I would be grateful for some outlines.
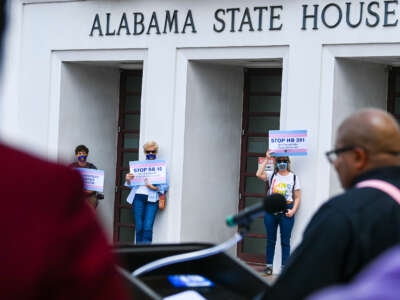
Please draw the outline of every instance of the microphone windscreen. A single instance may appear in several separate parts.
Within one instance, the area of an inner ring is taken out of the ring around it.
[[[264,205],[265,211],[271,214],[281,213],[285,211],[286,209],[286,198],[282,195],[277,193],[264,197]]]

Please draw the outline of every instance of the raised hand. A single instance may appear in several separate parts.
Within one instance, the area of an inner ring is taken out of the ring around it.
[[[128,173],[127,175],[126,173],[126,181],[129,182],[134,178],[134,175],[132,173]]]

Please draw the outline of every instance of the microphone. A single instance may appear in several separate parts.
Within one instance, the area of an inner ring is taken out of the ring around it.
[[[227,226],[232,227],[236,225],[247,224],[258,215],[263,212],[267,212],[271,214],[277,214],[285,212],[286,208],[286,198],[280,194],[276,193],[269,196],[266,196],[262,202],[247,208],[236,215],[229,216],[226,220]]]
[[[242,240],[244,233],[242,232],[237,232],[233,238],[219,245],[209,248],[192,252],[180,254],[162,258],[147,264],[135,270],[132,274],[134,276],[138,276],[156,269],[174,264],[203,258],[218,254],[230,248]],[[273,194],[269,196],[266,196],[262,202],[248,208],[236,215],[228,217],[226,221],[228,225],[232,227],[238,224],[244,224],[248,225],[251,220],[258,214],[264,211],[274,214],[275,213],[283,213],[286,209],[286,198],[280,194]]]

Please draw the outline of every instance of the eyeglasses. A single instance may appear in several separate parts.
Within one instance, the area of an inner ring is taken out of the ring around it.
[[[348,147],[344,147],[332,150],[326,153],[327,158],[330,163],[334,163],[334,161],[338,159],[339,154],[357,149],[357,148],[362,149],[366,152],[373,153],[376,155],[379,154],[387,154],[395,156],[399,156],[400,155],[400,151],[385,151],[371,152],[366,149],[362,147],[350,146],[346,146]]]
[[[350,151],[354,150],[357,147],[353,146],[347,146],[345,147],[344,147],[332,150],[325,153],[328,160],[331,164],[335,162],[333,161],[336,161],[339,155],[339,154]]]
[[[145,153],[148,154],[157,154],[157,150],[146,150]]]
[[[277,163],[287,163],[290,161],[286,160],[276,160]]]

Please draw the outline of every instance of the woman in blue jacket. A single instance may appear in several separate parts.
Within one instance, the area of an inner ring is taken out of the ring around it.
[[[168,189],[168,182],[165,184],[152,184],[145,178],[145,185],[138,186],[130,184],[134,176],[131,172],[126,175],[126,179],[125,186],[131,187],[131,191],[127,199],[128,203],[132,204],[135,221],[136,231],[136,244],[145,243],[151,243],[153,234],[153,225],[159,206],[159,198],[160,194],[164,194]],[[157,143],[153,141],[144,144],[143,148],[146,156],[146,160],[154,160],[156,159],[159,147]]]

